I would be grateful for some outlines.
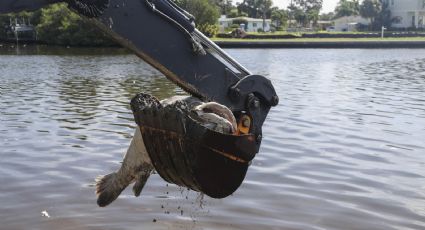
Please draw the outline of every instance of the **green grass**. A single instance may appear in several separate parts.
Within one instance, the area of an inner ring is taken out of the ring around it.
[[[230,38],[213,38],[212,40],[216,42],[358,42],[381,41],[425,41],[425,37],[403,37],[401,38],[347,38],[305,38],[283,39],[252,39]]]
[[[376,33],[380,34],[382,32],[380,31],[362,31],[338,32],[330,32],[323,30],[319,31],[313,31],[307,32],[309,31],[299,32],[290,32],[284,31],[264,32],[249,32],[246,34],[260,36],[281,35],[291,35],[300,36],[303,34],[367,34]],[[391,32],[393,31],[386,31],[386,33]],[[232,31],[230,31],[225,32],[228,33]]]

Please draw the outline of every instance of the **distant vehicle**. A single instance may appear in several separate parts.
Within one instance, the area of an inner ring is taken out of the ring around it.
[[[336,31],[335,26],[329,26],[331,27],[327,27],[326,31],[329,32],[335,32]]]

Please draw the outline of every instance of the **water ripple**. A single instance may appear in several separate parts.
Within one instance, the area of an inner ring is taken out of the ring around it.
[[[12,50],[5,51],[10,55],[0,56],[0,184],[0,221],[4,229],[81,229],[356,229],[425,229],[425,117],[425,83],[423,50],[275,50],[227,50],[255,73],[264,74],[273,79],[282,104],[272,109],[264,127],[264,138],[261,150],[253,162],[244,183],[234,195],[222,200],[214,200],[166,183],[156,174],[152,176],[140,198],[134,198],[129,189],[112,205],[105,209],[98,208],[95,203],[93,180],[97,175],[107,173],[118,168],[135,126],[128,102],[139,91],[151,93],[161,98],[184,93],[147,65],[120,50],[104,50],[90,49],[87,54],[81,49],[53,50],[19,50],[20,56]],[[52,217],[45,220],[39,213],[46,209]]]

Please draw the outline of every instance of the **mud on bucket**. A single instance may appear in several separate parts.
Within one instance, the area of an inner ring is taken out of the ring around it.
[[[132,100],[131,105],[136,122],[140,128],[147,151],[156,170],[162,178],[168,182],[187,187],[193,190],[201,192],[213,198],[224,198],[235,192],[244,179],[250,162],[256,154],[256,148],[254,135],[234,135],[217,132],[204,126],[192,111],[194,100],[189,98],[166,105],[161,104],[155,97],[147,94],[139,94]]]

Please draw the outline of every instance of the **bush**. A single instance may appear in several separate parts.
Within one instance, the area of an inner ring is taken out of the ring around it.
[[[230,33],[220,33],[215,36],[218,38],[233,38],[232,34]]]
[[[213,37],[217,35],[219,30],[218,26],[216,25],[204,24],[199,26],[198,25],[198,29],[208,37]]]
[[[259,33],[264,33],[264,30],[262,28],[258,28],[257,31]]]
[[[233,30],[236,29],[240,28],[240,25],[238,24],[232,24],[230,28]]]
[[[279,26],[274,29],[277,31],[284,31],[284,28],[281,26]]]

